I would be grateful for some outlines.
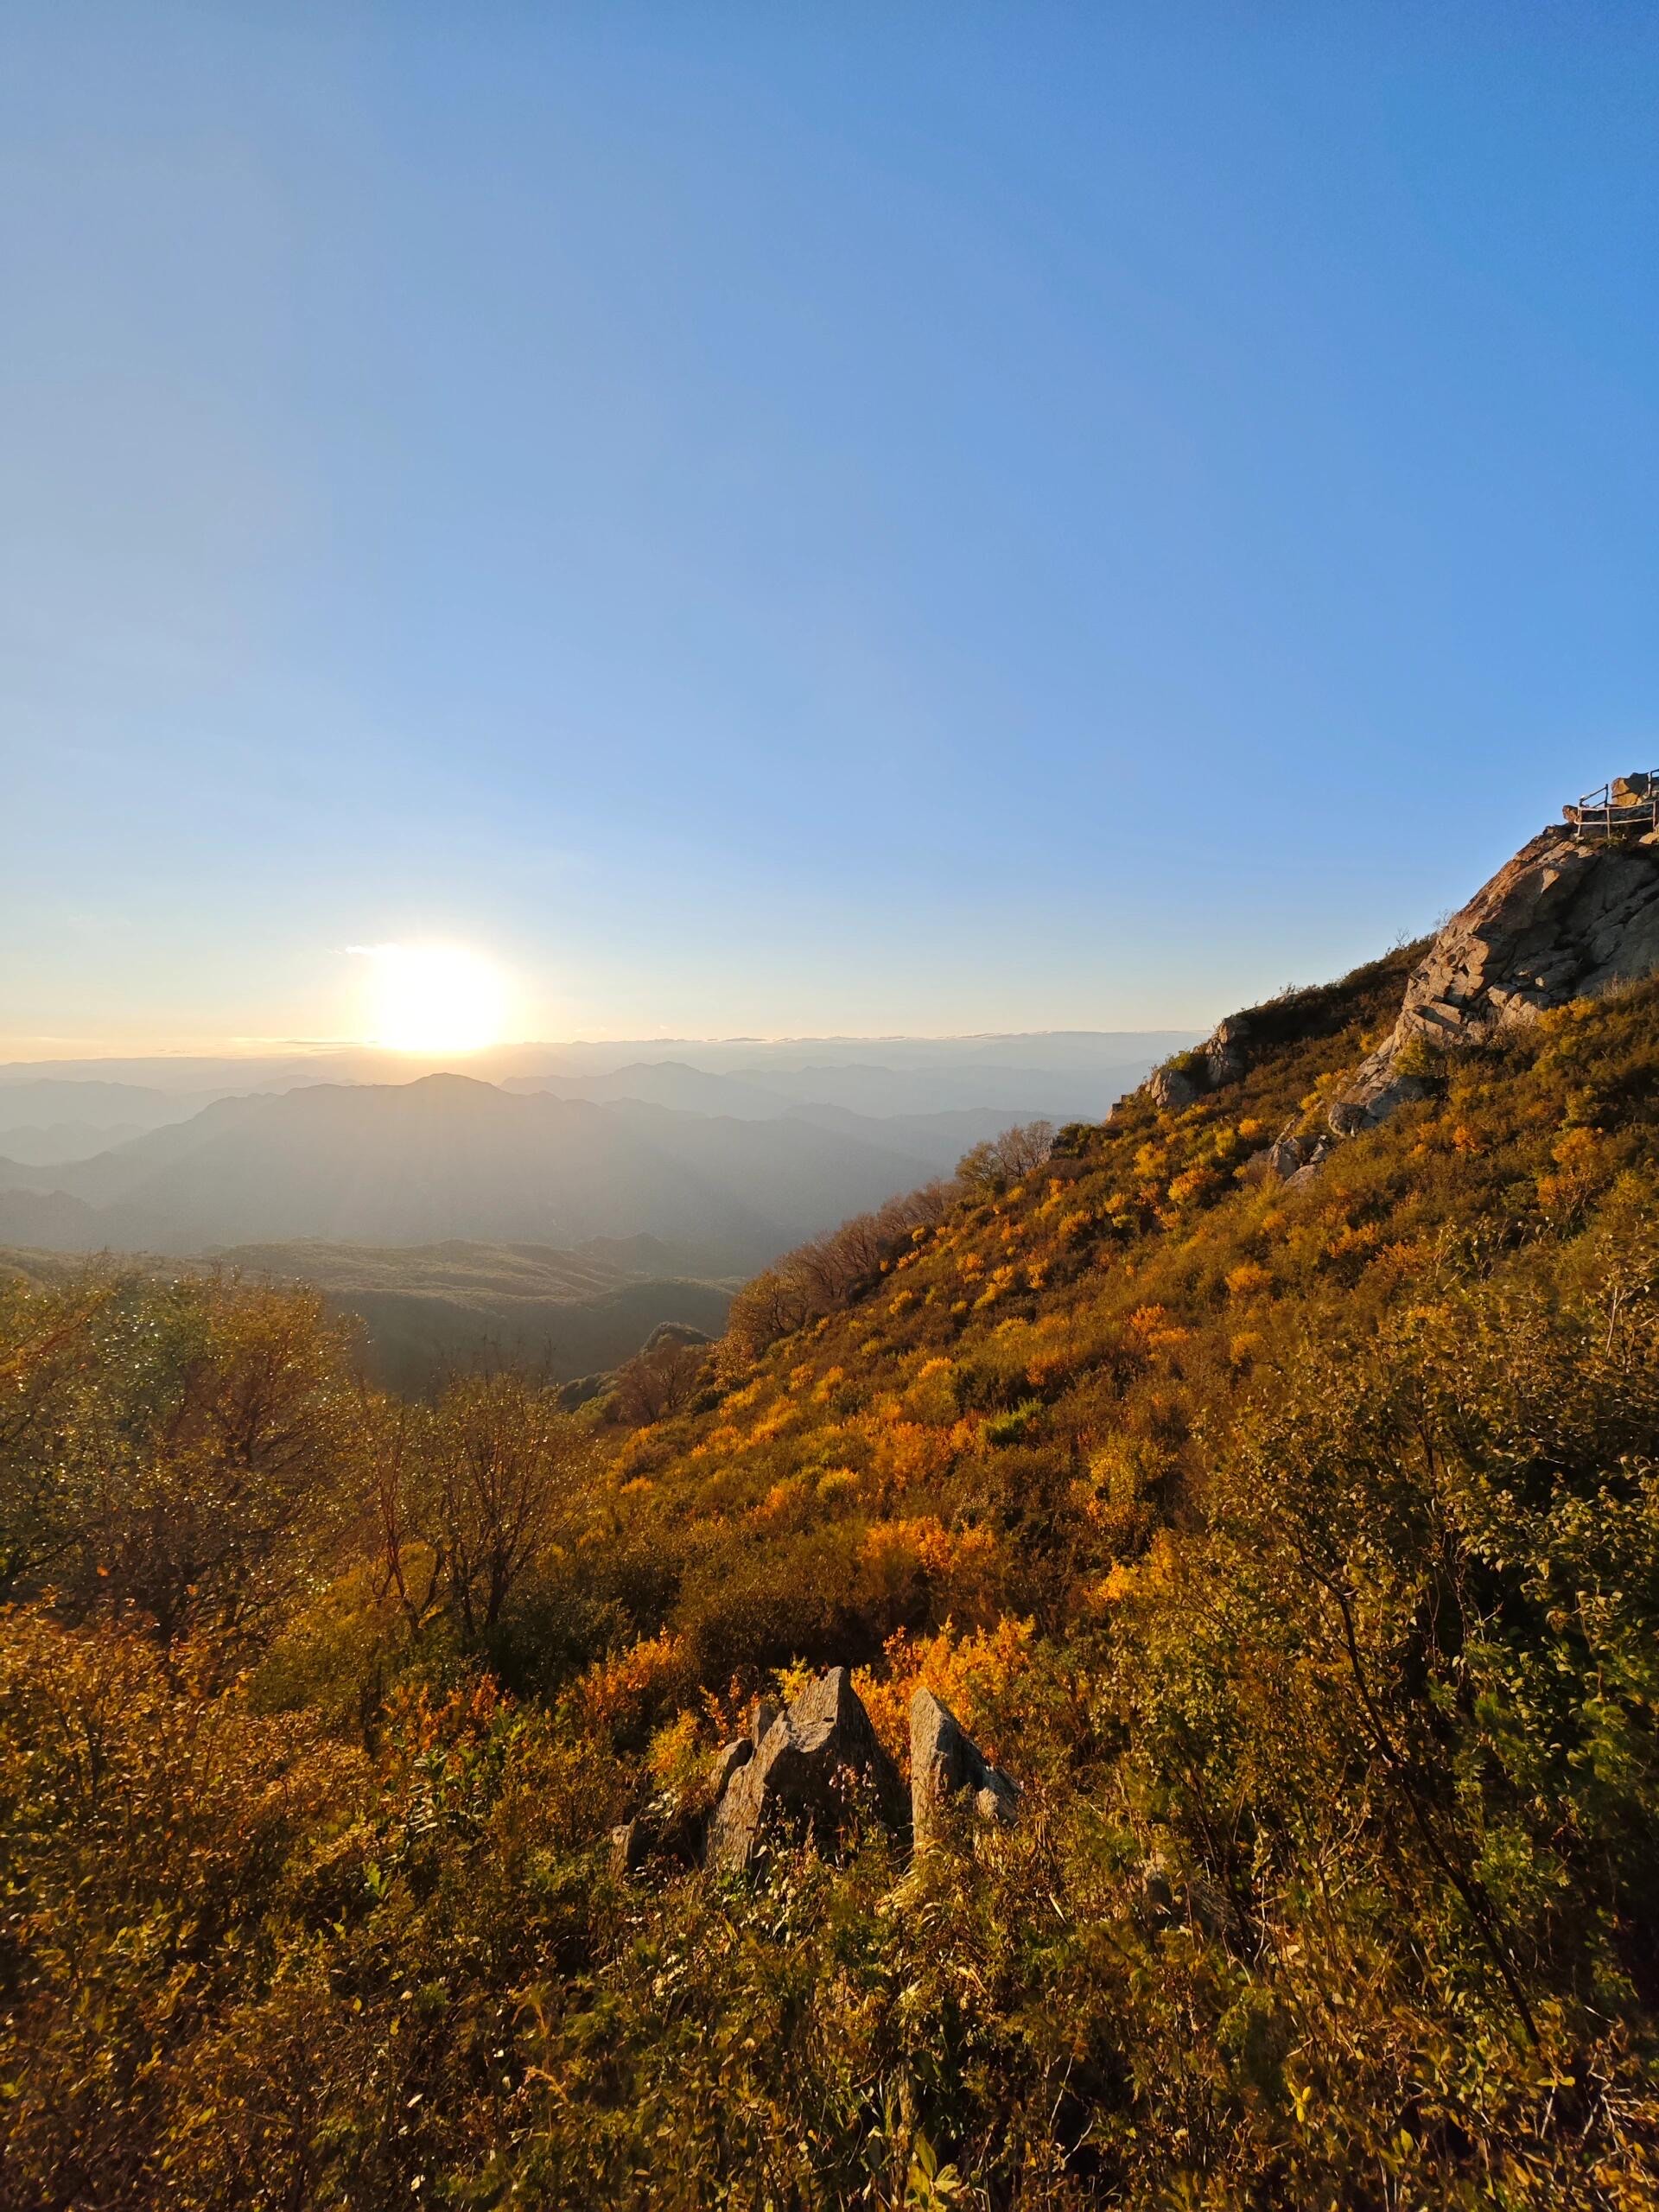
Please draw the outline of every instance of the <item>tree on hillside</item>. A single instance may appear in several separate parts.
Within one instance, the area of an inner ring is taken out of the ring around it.
[[[193,1281],[164,1283],[116,1279],[47,1301],[45,1322],[10,1356],[7,1418],[0,1433],[0,1550],[10,1593],[30,1596],[48,1587],[70,1618],[110,1609],[135,1611],[165,1645],[190,1636],[226,1650],[257,1643],[291,1603],[337,1534],[339,1479],[355,1402],[342,1334],[326,1319],[319,1294]]]
[[[681,1411],[690,1402],[708,1367],[709,1346],[669,1335],[643,1349],[618,1370],[612,1399],[617,1418],[632,1427],[644,1427]]]
[[[545,1549],[592,1463],[593,1452],[588,1428],[558,1408],[556,1394],[513,1372],[467,1378],[451,1388],[434,1413],[429,1446],[433,1473],[438,1547],[446,1565],[448,1601],[467,1643],[475,1645],[497,1629],[512,1594]]]
[[[1044,1165],[1053,1148],[1055,1135],[1053,1125],[1045,1119],[1017,1125],[972,1147],[958,1162],[957,1178],[969,1195],[979,1197],[995,1195],[1014,1186]]]

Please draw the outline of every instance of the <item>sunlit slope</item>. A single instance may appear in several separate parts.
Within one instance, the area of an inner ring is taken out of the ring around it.
[[[1401,1007],[1404,954],[1258,1011],[1220,1089],[1161,1084],[1098,1123],[980,1156],[963,1179],[827,1236],[741,1290],[722,1344],[650,1354],[581,1409],[507,1372],[412,1406],[361,1390],[315,1294],[148,1276],[3,1294],[10,1590],[0,1626],[0,1804],[20,2005],[3,2022],[8,2159],[35,2202],[238,2203],[252,2157],[282,2202],[742,2205],[1255,2206],[1649,2207],[1659,2188],[1659,983],[1647,980],[1402,1069],[1414,1088],[1388,1120],[1281,1180]],[[704,1863],[714,1764],[751,1712],[835,1660],[900,1766],[916,1685],[941,1695],[1019,1792],[1014,1823],[912,1846],[896,1797],[845,1836],[775,1832],[743,1880]],[[453,1290],[473,1262],[431,1255]],[[83,2185],[87,2142],[111,2185]]]
[[[1176,1113],[1137,1093],[1105,1125],[1066,1130],[1045,1168],[1023,1185],[963,1203],[893,1245],[838,1307],[747,1361],[742,1342],[753,1294],[739,1298],[721,1383],[698,1414],[638,1434],[616,1468],[621,1521],[647,1527],[686,1562],[678,1618],[706,1646],[707,1665],[874,1655],[893,1631],[1028,1611],[1053,1627],[1095,1607],[1162,1527],[1198,1516],[1210,1465],[1238,1408],[1278,1389],[1306,1339],[1329,1322],[1364,1330],[1449,1268],[1572,1243],[1592,1210],[1642,1185],[1659,1148],[1659,987],[1575,1005],[1443,1065],[1427,1099],[1341,1149],[1294,1188],[1263,1173],[1268,1142],[1283,1129],[1323,1128],[1325,1102],[1391,1023],[1419,947],[1406,947],[1329,988],[1293,994],[1259,1014],[1257,1060],[1237,1082]]]

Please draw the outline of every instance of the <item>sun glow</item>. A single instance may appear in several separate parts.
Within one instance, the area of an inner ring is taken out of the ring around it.
[[[360,949],[369,964],[365,991],[367,1040],[388,1050],[422,1055],[472,1053],[502,1040],[508,1014],[508,994],[505,976],[489,960],[457,946],[391,944]]]

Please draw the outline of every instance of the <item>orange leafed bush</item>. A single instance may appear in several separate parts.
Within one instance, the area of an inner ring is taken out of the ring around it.
[[[913,1638],[902,1630],[887,1641],[883,1668],[855,1669],[853,1681],[885,1746],[906,1773],[908,1770],[910,1700],[917,1686],[924,1683],[949,1706],[963,1726],[981,1738],[981,1747],[994,1760],[997,1755],[995,1734],[988,1732],[1028,1661],[1035,1631],[1033,1622],[1006,1615],[993,1625],[963,1634],[949,1623],[936,1635]]]
[[[597,1730],[609,1730],[628,1722],[679,1683],[684,1675],[685,1656],[680,1640],[667,1631],[638,1641],[626,1649],[590,1667],[577,1686],[577,1700],[586,1720]]]
[[[943,1471],[950,1464],[953,1451],[950,1433],[915,1421],[897,1421],[878,1431],[874,1442],[873,1462],[875,1473],[895,1490],[899,1491]]]
[[[1225,1186],[1225,1179],[1218,1171],[1206,1163],[1200,1162],[1187,1169],[1172,1179],[1168,1186],[1168,1197],[1171,1203],[1179,1206],[1214,1195]]]
[[[1606,1179],[1605,1147],[1595,1130],[1581,1126],[1567,1129],[1552,1149],[1556,1172],[1539,1174],[1536,1185],[1540,1208],[1547,1216],[1571,1216],[1579,1211]]]

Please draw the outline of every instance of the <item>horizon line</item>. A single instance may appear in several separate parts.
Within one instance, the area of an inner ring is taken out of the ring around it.
[[[523,1039],[447,1054],[411,1052],[355,1039],[230,1039],[219,1046],[161,1046],[60,1051],[0,1059],[0,1069],[68,1064],[88,1065],[124,1061],[254,1060],[286,1053],[319,1057],[350,1053],[369,1054],[395,1061],[480,1060],[515,1052],[623,1046],[854,1045],[976,1043],[1057,1038],[1173,1037],[1207,1033],[1200,1025],[1179,1023],[1123,1028],[1066,1027],[938,1031],[738,1033],[645,1037],[632,1035]]]

